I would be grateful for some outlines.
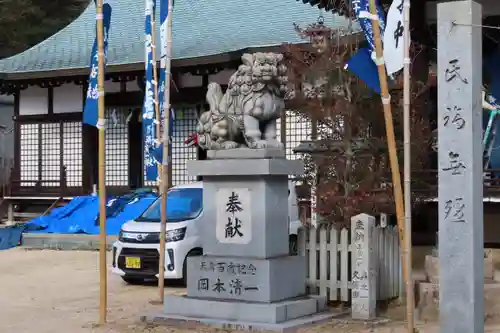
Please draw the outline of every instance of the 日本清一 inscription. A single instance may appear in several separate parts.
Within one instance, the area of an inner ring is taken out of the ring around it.
[[[266,293],[267,289],[264,285],[269,269],[267,262],[262,260],[209,257],[201,256],[203,257],[190,258],[189,266],[188,295],[192,297],[225,298],[243,300],[259,300],[263,297],[262,293]]]

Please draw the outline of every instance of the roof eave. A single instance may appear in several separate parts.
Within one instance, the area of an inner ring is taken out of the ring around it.
[[[295,1],[300,1],[304,3],[305,4],[309,4],[314,7],[342,16],[348,16],[347,10],[345,10],[349,7],[345,8],[342,7],[346,7],[345,0],[297,0]],[[351,3],[347,0],[347,4]]]
[[[200,57],[180,59],[172,59],[172,68],[190,67],[225,63],[239,60],[244,53],[265,52],[280,52],[283,45],[274,45],[276,46],[255,47],[251,47],[234,51],[221,54]],[[85,76],[89,74],[89,67],[75,68],[61,69],[46,71],[22,72],[0,73],[0,80],[5,82],[12,81],[27,80],[48,79],[60,77],[68,77]],[[144,63],[140,62],[138,63],[111,65],[106,67],[106,73],[124,73],[144,70]]]

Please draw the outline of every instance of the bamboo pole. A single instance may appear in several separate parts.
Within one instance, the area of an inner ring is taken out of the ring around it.
[[[100,237],[100,324],[106,324],[107,308],[107,276],[106,253],[106,200],[105,177],[105,112],[104,89],[104,38],[103,15],[103,0],[96,0],[97,22],[97,40],[98,62],[98,90],[99,94],[98,101],[98,129],[99,133],[98,138],[98,161],[99,165],[98,172],[99,200],[99,215]]]
[[[159,291],[160,301],[163,305],[164,299],[164,282],[166,235],[167,211],[167,194],[169,183],[169,164],[171,164],[169,148],[170,140],[170,93],[172,49],[172,14],[173,0],[168,0],[167,29],[166,56],[165,74],[164,109],[163,138],[163,147],[161,185],[163,189],[161,193],[161,217],[160,240],[159,279]]]
[[[151,18],[151,33],[152,41],[151,45],[152,51],[152,59],[153,81],[154,81],[153,86],[154,92],[155,122],[156,132],[155,145],[159,146],[161,141],[161,118],[159,104],[158,83],[158,79],[156,57],[156,5],[152,11]],[[157,163],[158,175],[161,175],[161,164]],[[157,183],[158,189],[158,193],[161,193],[161,183],[159,180]],[[150,0],[146,0],[147,4]]]
[[[410,15],[410,4],[409,0],[404,0],[403,12],[404,20],[404,67],[403,71],[404,81],[404,94],[403,98],[404,106],[404,190],[405,230],[404,239],[405,240],[404,249],[406,274],[406,303],[408,332],[414,333],[414,301],[412,271],[412,216],[411,187],[411,146],[410,142],[411,138],[410,94],[411,89],[410,82],[410,37],[409,33]]]
[[[403,197],[400,172],[397,154],[392,113],[385,66],[383,61],[376,61],[378,70],[379,79],[381,90],[381,95],[384,113],[387,140],[390,162],[396,210],[397,221],[399,232],[402,264],[404,281],[407,281],[406,272],[406,264],[404,260],[404,236],[405,232],[404,219]],[[375,0],[369,0],[370,12],[375,19],[371,18],[375,44],[376,59],[383,59],[383,52],[377,10]]]

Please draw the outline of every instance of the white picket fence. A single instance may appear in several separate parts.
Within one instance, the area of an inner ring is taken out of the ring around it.
[[[338,301],[349,302],[354,283],[352,281],[352,254],[353,244],[350,230],[346,228],[339,230],[330,227],[320,227],[301,228],[298,237],[298,250],[300,254],[306,257],[308,268],[307,282],[310,294],[318,294],[326,297],[331,301]],[[390,226],[384,227],[376,226],[373,233],[374,255],[377,274],[377,300],[388,300],[399,297],[403,289],[402,275],[400,267],[399,236],[397,227]]]

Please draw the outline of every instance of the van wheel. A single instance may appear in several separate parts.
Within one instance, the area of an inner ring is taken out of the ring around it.
[[[297,255],[298,253],[298,243],[297,236],[295,235],[290,235],[289,238],[289,254],[293,256]]]
[[[183,266],[183,273],[182,282],[183,286],[187,286],[187,258],[193,256],[199,256],[203,255],[203,250],[201,249],[192,249],[187,255],[184,261]]]
[[[122,276],[122,280],[128,284],[135,285],[143,284],[144,282],[144,278],[130,276],[124,275],[126,276]]]

